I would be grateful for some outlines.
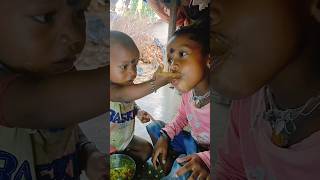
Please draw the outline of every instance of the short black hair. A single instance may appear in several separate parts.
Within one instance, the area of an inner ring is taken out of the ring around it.
[[[210,33],[208,19],[203,19],[205,20],[198,21],[190,25],[182,27],[176,31],[175,32],[172,36],[175,37],[173,36],[189,35],[189,38],[194,41],[198,43],[202,46],[202,51],[203,55],[206,55],[210,53],[210,42],[209,37]]]
[[[139,50],[138,49],[133,39],[128,35],[122,32],[118,31],[110,31],[110,46],[112,46],[116,44],[118,44],[125,48],[130,49],[135,49]]]

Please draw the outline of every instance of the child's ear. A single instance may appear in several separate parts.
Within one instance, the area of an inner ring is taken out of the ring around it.
[[[311,3],[311,13],[312,15],[319,24],[320,22],[320,0],[312,0]]]

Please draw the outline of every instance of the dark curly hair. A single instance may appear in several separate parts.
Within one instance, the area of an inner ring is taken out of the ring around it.
[[[210,31],[209,26],[209,18],[204,18],[204,19],[197,21],[191,25],[182,27],[176,31],[175,32],[172,36],[172,37],[176,36],[175,37],[183,35],[189,35],[189,38],[194,41],[198,43],[202,46],[202,51],[203,55],[206,55],[210,53],[210,44],[209,35]]]

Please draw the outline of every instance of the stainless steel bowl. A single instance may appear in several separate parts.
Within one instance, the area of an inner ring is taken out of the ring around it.
[[[135,174],[136,169],[136,165],[134,160],[129,156],[124,154],[112,154],[110,157],[110,174],[111,180],[132,180]]]

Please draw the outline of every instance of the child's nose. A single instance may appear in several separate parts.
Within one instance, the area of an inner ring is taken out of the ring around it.
[[[132,80],[136,78],[137,74],[136,70],[132,68],[128,73],[129,75],[130,80]]]
[[[175,64],[170,65],[170,72],[178,72],[179,70],[179,69],[178,65],[174,63]]]

